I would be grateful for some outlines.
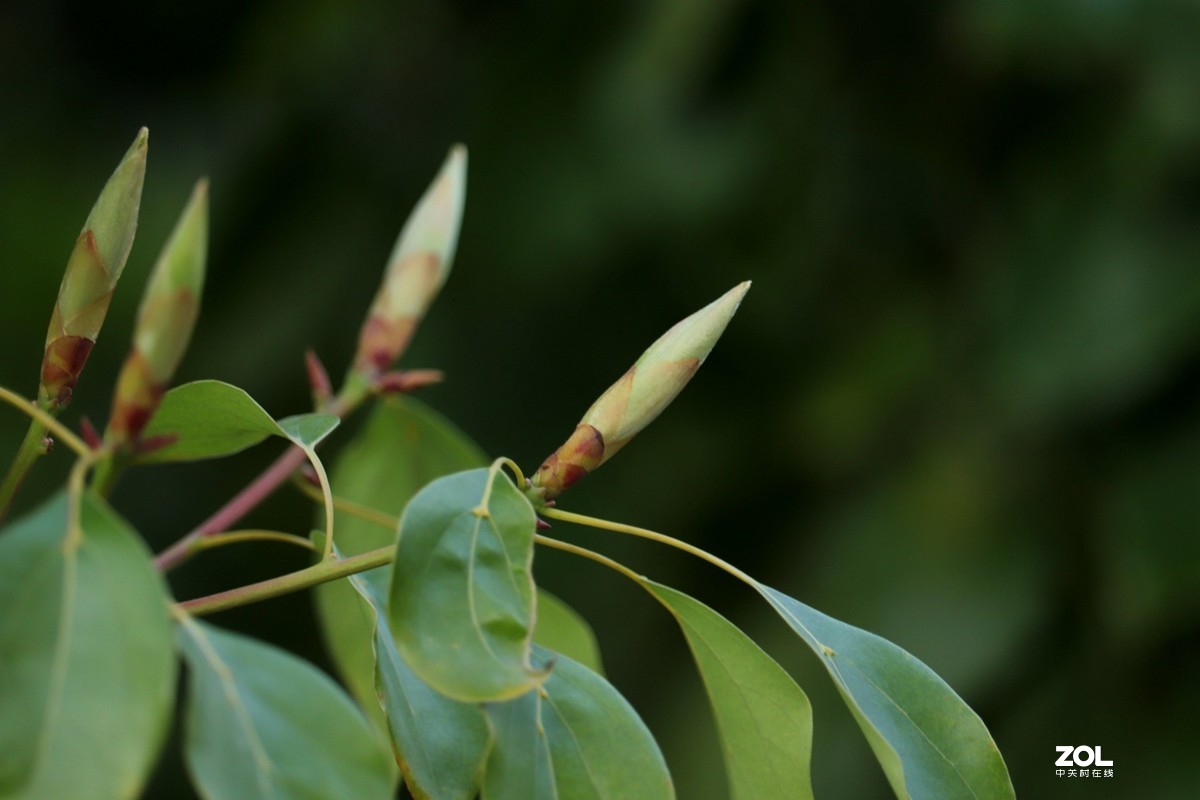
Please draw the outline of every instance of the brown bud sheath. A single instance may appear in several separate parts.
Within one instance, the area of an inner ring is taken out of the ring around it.
[[[401,232],[390,257],[385,275],[362,328],[353,370],[357,374],[369,377],[387,370],[406,349],[418,325],[447,278],[451,268],[460,228],[465,197],[467,154],[465,147],[456,144],[452,149],[437,177],[417,204]]]
[[[50,412],[66,406],[103,323],[116,285],[124,268],[134,238],[145,172],[148,132],[143,128],[106,184],[84,224],[68,262],[47,333],[38,394],[39,404]]]
[[[699,368],[723,332],[750,286],[748,281],[738,285],[717,300],[678,323],[657,340],[621,378],[599,397],[585,414],[571,437],[543,462],[531,480],[532,487],[545,499],[552,499],[609,459],[661,413],[675,398]]]
[[[142,299],[137,321],[132,348],[118,378],[106,439],[119,446],[133,446],[156,410],[186,350],[198,314],[205,269],[207,242],[207,182],[200,180],[156,263]]]

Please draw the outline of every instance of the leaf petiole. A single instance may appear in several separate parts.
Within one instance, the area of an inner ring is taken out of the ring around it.
[[[340,511],[348,515],[376,524],[393,532],[397,530],[399,523],[399,518],[371,507],[360,504],[336,495],[332,495],[332,503],[335,510]],[[320,503],[324,502],[324,493],[300,477],[293,482],[301,492],[316,502]]]
[[[748,574],[719,557],[688,543],[670,536],[647,529],[566,511],[552,507],[545,507],[539,510],[539,514],[549,518],[609,531],[631,535],[665,544],[702,559],[755,588],[759,586],[758,582]]]
[[[285,481],[309,458],[306,448],[298,444],[294,444],[286,450],[258,477],[204,521],[155,557],[154,562],[159,571],[166,572],[194,555],[194,546],[197,541],[223,532],[256,507]],[[349,382],[340,395],[320,410],[343,419],[371,396]],[[313,464],[319,476],[324,474],[324,469]],[[332,537],[327,535],[328,546],[332,548]]]
[[[320,486],[325,516],[325,532],[322,559],[328,559],[333,555],[334,537],[334,508],[332,491],[328,476],[323,464],[312,446],[303,446],[303,450],[309,462],[315,470]]]
[[[636,583],[644,586],[646,579],[621,563],[590,549],[571,543],[536,533],[533,540],[538,544],[580,556],[617,571]]]
[[[194,547],[195,551],[205,550],[219,547],[230,544],[253,541],[271,541],[287,543],[316,552],[316,547],[310,540],[304,537],[287,533],[269,530],[248,530],[230,531],[229,532],[205,538],[197,541]]]

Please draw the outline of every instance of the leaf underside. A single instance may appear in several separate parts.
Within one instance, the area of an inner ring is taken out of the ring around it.
[[[755,587],[822,661],[864,733],[898,798],[953,800],[1006,800],[1014,797],[1014,791],[1000,752],[980,718],[941,678],[912,655],[883,638],[834,619],[760,583]]]
[[[377,571],[351,576],[349,582],[364,601],[373,623],[374,677],[377,707],[382,708],[396,755],[407,784],[416,797],[440,800],[471,800],[477,795],[491,736],[482,708],[477,704],[461,703],[438,693],[416,675],[400,657],[384,612],[387,591],[386,574]]]
[[[530,653],[535,611],[535,589],[532,577],[533,538],[536,516],[528,500],[498,466],[448,475],[427,485],[410,501],[401,519],[389,598],[389,619],[400,655],[422,679],[447,696],[471,703],[513,698],[540,684],[546,670],[533,664]]]
[[[343,450],[330,471],[334,495],[398,518],[409,500],[426,484],[444,475],[487,464],[484,454],[466,436],[445,419],[411,397],[393,397],[377,403],[360,432]],[[374,647],[375,613],[348,581],[336,581],[316,587],[315,596],[319,622],[330,653],[342,679],[382,732],[388,727],[377,696]],[[395,543],[395,528],[339,511],[335,519],[338,552],[347,557]],[[364,574],[364,579],[386,586],[390,572],[385,566]],[[386,602],[377,607],[385,610]]]
[[[67,536],[68,500],[61,494],[0,536],[0,766],[0,797],[57,800],[74,797],[121,798],[138,796],[162,741],[171,708],[176,663],[171,642],[166,590],[141,539],[100,499],[88,493],[80,500],[80,538]]]
[[[807,696],[784,669],[747,636],[717,612],[678,590],[646,580],[644,586],[669,609],[682,629],[698,667],[717,720],[732,796],[738,800],[754,800],[758,798],[782,798],[811,800],[812,711]]]
[[[335,683],[311,665],[273,646],[222,630],[191,618],[179,624],[179,644],[190,669],[189,691],[185,719],[185,760],[196,787],[207,800],[323,800],[330,798],[385,800],[394,795],[395,767],[367,720]]]
[[[669,800],[675,796],[671,778],[654,738],[628,702],[607,681],[592,670],[568,658],[537,648],[537,658],[554,662],[552,673],[542,686],[515,699],[486,706],[495,737],[485,773],[481,800],[623,800],[636,797],[640,800]]]

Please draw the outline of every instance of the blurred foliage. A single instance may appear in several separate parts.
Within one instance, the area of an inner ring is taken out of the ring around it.
[[[143,279],[195,177],[212,178],[210,273],[201,321],[178,379],[217,378],[243,386],[277,416],[305,410],[304,346],[343,370],[398,227],[454,140],[472,148],[466,219],[454,274],[404,363],[446,369],[450,380],[422,395],[496,453],[509,454],[530,470],[569,433],[580,413],[663,329],[742,278],[756,283],[725,339],[678,403],[610,466],[575,489],[564,504],[683,535],[808,603],[895,640],[945,676],[990,723],[1022,798],[1194,796],[1200,636],[1200,8],[1190,1],[966,0],[915,5],[667,0],[591,4],[430,2],[84,3],[6,0],[0,21],[0,383],[32,394],[60,272],[92,199],[140,124],[152,130],[142,223],[126,275],[66,419],[103,422]],[[539,579],[595,621],[609,674],[661,737],[683,798],[724,797],[711,718],[682,640],[638,589],[558,553],[542,553]],[[797,670],[814,703],[817,796],[886,797],[884,779],[824,679],[763,605],[708,570],[650,546],[557,527],[558,534],[601,547],[729,612]],[[116,503],[160,549],[244,484],[273,455],[266,446],[219,465],[149,468],[123,484]],[[174,580],[184,597],[295,567],[299,555],[251,546],[206,554]],[[220,624],[256,633],[325,665],[306,596],[226,614]],[[1088,782],[1054,777],[1055,744],[1101,745],[1117,776]],[[284,493],[258,514],[306,532],[309,512]],[[187,797],[171,747],[150,796]],[[26,507],[63,476],[63,463],[41,464],[22,504]],[[0,414],[0,450],[16,449],[25,421]]]

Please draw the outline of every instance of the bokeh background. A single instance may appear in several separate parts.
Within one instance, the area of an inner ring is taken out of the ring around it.
[[[810,604],[896,641],[941,673],[988,721],[1023,797],[1196,797],[1200,659],[1200,8],[1191,1],[966,0],[917,4],[663,0],[603,3],[88,2],[0,2],[0,384],[33,393],[45,327],[64,262],[93,198],[141,124],[152,130],[139,240],[68,419],[103,420],[147,269],[198,175],[212,177],[212,242],[204,314],[179,380],[216,377],[245,387],[277,416],[307,409],[302,353],[310,345],[340,374],[396,232],[453,141],[472,149],[466,220],[455,272],[404,364],[446,369],[450,380],[421,394],[486,447],[532,468],[570,432],[580,413],[663,329],[744,278],[756,284],[720,346],[678,403],[618,458],[569,494],[565,506],[668,531],[710,549]],[[538,578],[594,620],[610,674],[660,737],[683,799],[724,798],[719,751],[701,687],[673,623],[624,579],[554,551],[538,554]],[[556,533],[604,550],[715,605],[759,638],[796,674],[815,702],[818,797],[887,797],[881,772],[814,660],[747,590],[672,551],[558,525]],[[222,463],[147,470],[125,480],[115,501],[158,549],[203,518],[275,455],[267,445]],[[300,565],[293,553],[248,546],[209,553],[172,576],[179,597],[196,596]],[[219,619],[327,665],[304,595],[225,614]],[[1055,744],[1101,745],[1117,775],[1101,780],[1055,778]],[[312,511],[285,490],[253,519],[304,532]],[[147,797],[191,797],[172,741]],[[66,457],[43,462],[22,499],[26,508],[64,477]],[[0,457],[17,447],[24,420],[0,413]]]

